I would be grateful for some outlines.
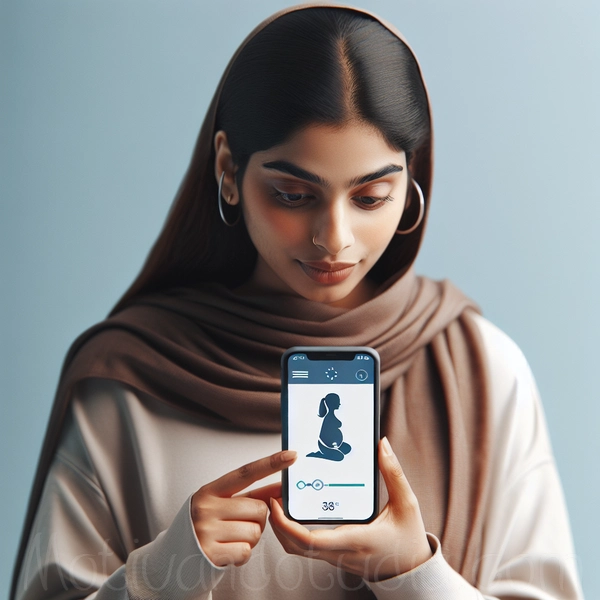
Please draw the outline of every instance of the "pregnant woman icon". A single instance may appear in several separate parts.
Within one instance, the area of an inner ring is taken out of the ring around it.
[[[323,420],[319,437],[318,442],[319,451],[307,454],[307,457],[312,457],[325,459],[335,461],[342,461],[352,448],[348,443],[343,441],[343,435],[341,429],[342,422],[335,416],[334,411],[339,408],[341,403],[338,394],[330,393],[325,396],[320,402],[318,414]]]

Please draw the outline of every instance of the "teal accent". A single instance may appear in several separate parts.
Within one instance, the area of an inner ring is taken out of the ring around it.
[[[330,487],[365,487],[365,483],[335,483],[331,484],[324,484]]]

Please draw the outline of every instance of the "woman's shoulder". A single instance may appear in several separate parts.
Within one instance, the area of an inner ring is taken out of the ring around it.
[[[552,454],[545,417],[537,385],[529,364],[523,352],[513,339],[498,327],[480,315],[476,315],[475,320],[483,342],[486,359],[491,402],[490,411],[493,444],[499,456],[504,456],[504,469],[510,465],[518,470],[527,469],[540,462],[552,461]]]
[[[504,403],[516,398],[525,399],[532,402],[537,402],[539,396],[535,379],[527,359],[518,344],[506,333],[487,319],[479,314],[475,314],[474,319],[482,340],[489,382],[492,394],[496,401]]]
[[[528,362],[520,347],[508,334],[480,314],[474,313],[474,319],[483,342],[485,352],[489,369],[494,378],[506,381],[518,378],[523,380],[534,379]]]
[[[97,433],[98,429],[118,431],[119,420],[123,413],[123,405],[126,398],[135,392],[119,381],[101,378],[87,378],[75,383],[69,397],[61,429],[57,450],[58,454],[69,461],[81,471],[88,473],[93,471],[90,458],[86,449],[89,443],[89,437]]]

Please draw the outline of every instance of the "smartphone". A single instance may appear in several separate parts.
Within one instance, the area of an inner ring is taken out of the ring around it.
[[[378,490],[379,472],[377,456],[377,446],[379,438],[379,383],[380,361],[378,353],[374,349],[366,347],[294,347],[286,351],[282,358],[282,447],[298,451],[298,458],[294,464],[283,472],[283,504],[285,513],[290,519],[307,524],[330,523],[335,524],[371,522],[378,515]]]

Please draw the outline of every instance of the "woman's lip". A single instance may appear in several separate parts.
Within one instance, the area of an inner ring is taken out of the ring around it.
[[[331,263],[323,261],[314,261],[306,262],[298,261],[301,267],[307,276],[317,283],[328,285],[332,285],[342,282],[350,276],[356,263]]]
[[[318,270],[330,272],[338,271],[346,269],[355,266],[356,263],[348,262],[339,262],[317,261],[299,261],[303,264]]]

